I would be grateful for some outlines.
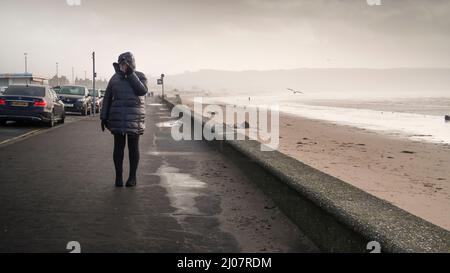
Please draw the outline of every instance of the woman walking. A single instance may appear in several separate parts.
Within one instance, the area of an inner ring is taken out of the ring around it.
[[[103,103],[103,107],[100,115],[102,132],[107,128],[114,136],[114,148],[113,157],[116,173],[115,186],[119,187],[123,187],[123,165],[124,151],[127,140],[128,142],[130,169],[129,177],[126,183],[126,187],[132,187],[136,185],[136,173],[139,161],[139,137],[144,133],[145,127],[145,96],[148,92],[147,83],[147,79],[143,73],[135,71],[136,66],[134,56],[129,51],[120,55],[117,63],[113,63],[115,73],[110,80],[106,89]]]

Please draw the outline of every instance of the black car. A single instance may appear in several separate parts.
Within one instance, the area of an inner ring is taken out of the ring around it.
[[[64,123],[65,119],[65,113],[64,104],[59,99],[56,93],[49,86],[35,85],[10,85],[0,97],[0,125],[5,125],[7,121],[38,121],[46,123],[48,126],[53,127],[57,121]]]
[[[66,85],[68,86],[61,86],[58,92],[59,97],[64,104],[67,112],[77,112],[84,116],[92,113],[92,109],[93,107],[92,102],[92,98],[89,93],[88,88],[84,86]]]

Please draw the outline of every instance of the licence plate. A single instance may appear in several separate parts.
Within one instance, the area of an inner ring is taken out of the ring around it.
[[[65,107],[73,107],[75,105],[71,104],[64,104]]]
[[[28,103],[26,102],[12,102],[11,104],[12,106],[27,107],[28,105]]]

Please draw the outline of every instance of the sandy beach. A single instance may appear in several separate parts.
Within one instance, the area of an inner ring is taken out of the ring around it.
[[[279,151],[299,160],[313,167],[338,178],[363,190],[443,228],[450,230],[450,145],[415,141],[400,137],[390,136],[381,133],[368,130],[280,113],[280,140]],[[192,102],[184,98],[183,103],[192,108]]]

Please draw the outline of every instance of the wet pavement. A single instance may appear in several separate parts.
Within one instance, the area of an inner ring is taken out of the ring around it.
[[[0,147],[0,252],[70,252],[66,248],[68,241],[78,241],[82,252],[309,252],[318,250],[301,232],[255,185],[250,178],[244,175],[236,164],[202,141],[174,141],[170,135],[171,128],[176,121],[171,118],[169,110],[159,102],[149,99],[147,103],[147,129],[140,142],[141,157],[137,188],[115,188],[112,157],[113,137],[109,132],[101,133],[98,118],[86,118]],[[128,167],[127,153],[124,166]]]

